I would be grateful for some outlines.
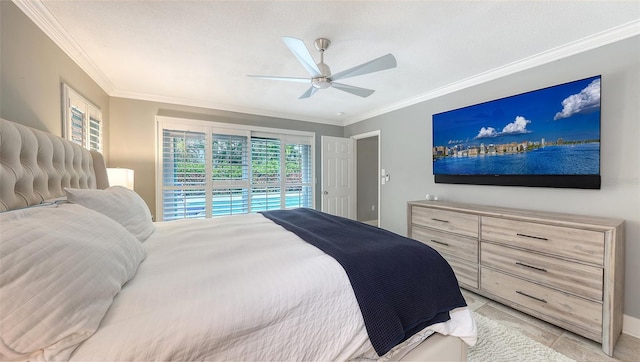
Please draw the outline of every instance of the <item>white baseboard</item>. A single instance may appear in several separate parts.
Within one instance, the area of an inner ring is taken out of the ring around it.
[[[637,338],[640,338],[640,319],[626,315],[623,315],[623,333],[630,335]]]

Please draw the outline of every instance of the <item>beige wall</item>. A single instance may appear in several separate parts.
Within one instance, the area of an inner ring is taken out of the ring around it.
[[[19,9],[11,1],[0,1],[0,117],[35,128],[48,131],[58,136],[62,136],[61,82],[67,84],[102,110],[104,125],[105,156],[108,157],[109,123],[110,116],[109,107],[109,95],[102,89]]]
[[[110,145],[109,166],[131,168],[135,170],[135,189],[148,204],[154,215],[156,211],[155,192],[155,168],[156,146],[155,132],[156,128],[156,115],[208,121],[249,125],[282,129],[289,129],[312,132],[316,132],[316,148],[315,152],[316,178],[320,176],[320,139],[321,135],[336,136],[342,136],[344,127],[307,122],[302,122],[283,119],[185,106],[120,98],[112,98],[110,103],[111,117],[110,133],[111,137]],[[321,195],[317,191],[316,204],[319,209]]]

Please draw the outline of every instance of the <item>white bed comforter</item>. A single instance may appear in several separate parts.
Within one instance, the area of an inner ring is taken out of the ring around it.
[[[358,305],[344,270],[334,259],[259,214],[245,215],[203,220],[183,220],[157,224],[156,232],[143,244],[147,251],[147,258],[140,266],[135,277],[126,284],[115,299],[96,333],[73,351],[72,360],[82,361],[99,360],[119,361],[210,360],[347,360],[362,357],[377,357],[370,343]],[[447,334],[459,335],[470,344],[475,343],[475,327],[469,311],[464,309],[452,314],[452,320],[428,328]],[[411,340],[414,344],[432,332],[425,331]],[[395,348],[384,357],[389,357],[399,353]]]

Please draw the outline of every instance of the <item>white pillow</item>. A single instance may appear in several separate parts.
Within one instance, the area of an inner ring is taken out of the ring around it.
[[[65,204],[55,207],[38,207],[0,213],[0,308],[0,360],[63,360],[68,359],[74,348],[94,333],[122,285],[135,275],[138,266],[145,256],[145,252],[140,242],[118,223],[103,215],[78,205]]]
[[[145,202],[138,194],[131,190],[121,186],[113,186],[104,190],[96,189],[78,189],[64,188],[65,192],[70,202],[79,204],[108,216],[121,224],[139,240],[144,242],[151,234],[155,229],[149,209]]]

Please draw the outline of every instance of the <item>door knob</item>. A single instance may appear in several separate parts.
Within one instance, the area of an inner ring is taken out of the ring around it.
[[[328,191],[323,191],[324,196],[325,195],[328,195]]]

